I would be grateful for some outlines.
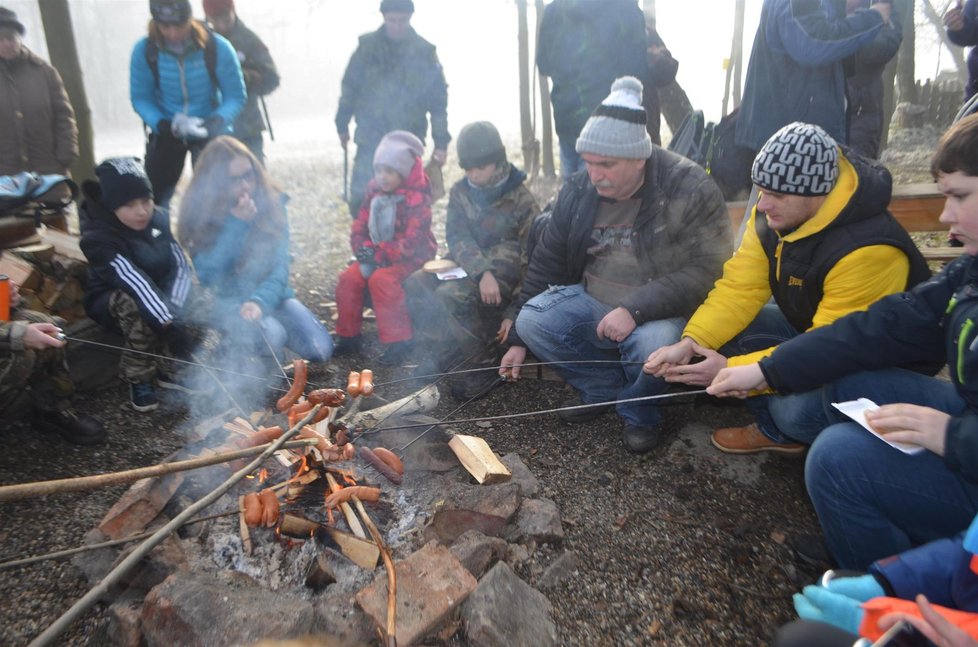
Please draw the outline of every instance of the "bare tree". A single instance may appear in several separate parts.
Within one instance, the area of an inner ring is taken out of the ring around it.
[[[542,169],[544,176],[551,179],[556,177],[555,164],[553,153],[553,124],[549,86],[549,78],[539,72],[538,76],[541,111]],[[538,36],[544,11],[544,0],[535,0],[536,16],[536,32]],[[535,42],[539,42],[539,37]]]
[[[942,44],[947,48],[950,53],[956,69],[958,78],[962,85],[966,85],[968,77],[968,71],[964,56],[963,49],[950,41],[945,30],[942,19],[942,14],[937,11],[930,0],[922,0],[922,6],[925,17],[934,28]],[[945,13],[948,7],[945,7]]]
[[[902,102],[914,103],[918,100],[915,80],[915,60],[914,49],[915,41],[914,0],[908,0],[903,25],[903,36],[901,46],[898,53],[895,73],[898,99]]]
[[[531,104],[533,100],[530,89],[531,66],[529,60],[527,0],[517,0],[518,30],[519,95],[520,99],[521,133],[521,145],[523,157],[523,163],[530,177],[534,177],[538,168],[537,141],[535,137],[534,126],[531,114]]]
[[[743,36],[746,0],[736,0],[734,20],[734,32],[732,40],[730,57],[728,63],[722,109],[722,115],[726,116],[731,87],[733,83],[733,106],[735,110],[740,104],[742,95],[743,43]]]
[[[79,182],[91,178],[94,170],[94,146],[91,116],[76,46],[68,0],[45,0],[38,2],[51,62],[61,76],[68,96],[73,108],[78,129],[79,145],[79,156],[70,170],[74,179]]]

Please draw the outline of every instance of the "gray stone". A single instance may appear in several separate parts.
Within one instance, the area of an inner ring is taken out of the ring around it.
[[[523,497],[530,498],[536,497],[540,490],[540,485],[538,480],[532,473],[517,453],[511,453],[501,457],[501,462],[511,471],[512,475],[510,482],[520,485]]]
[[[356,590],[341,584],[334,584],[326,589],[323,594],[314,598],[313,607],[315,616],[311,633],[317,635],[334,637],[339,645],[370,645],[376,635],[373,623],[355,602]]]
[[[460,490],[453,498],[457,508],[475,511],[482,514],[500,517],[508,522],[519,508],[522,498],[520,485],[511,482],[502,484],[486,486],[467,486]]]
[[[547,567],[539,578],[536,583],[538,588],[542,590],[548,590],[557,586],[571,578],[577,569],[578,565],[578,560],[576,554],[572,551],[565,551],[559,556]]]
[[[247,582],[247,578],[192,572],[179,572],[169,577],[147,595],[141,615],[143,631],[147,647],[170,647],[174,645],[189,647],[220,645],[250,645],[264,637],[285,638],[308,634],[313,624],[314,612],[311,604],[297,596],[280,591],[273,593]]]
[[[505,557],[508,547],[507,542],[499,538],[489,537],[475,530],[469,530],[459,537],[452,545],[450,549],[463,565],[474,577],[479,578],[497,561]]]
[[[556,626],[552,616],[552,605],[546,597],[521,580],[506,563],[500,562],[488,572],[462,606],[462,618],[468,643],[474,647],[509,647],[515,645],[531,645],[535,647],[548,647],[557,644]]]
[[[112,644],[118,647],[142,647],[142,634],[140,624],[140,614],[141,602],[132,600],[113,603],[108,609],[108,625],[107,632]]]
[[[524,501],[517,515],[516,525],[524,537],[540,543],[555,543],[563,540],[564,534],[560,520],[559,512],[555,503],[548,499],[529,499]]]

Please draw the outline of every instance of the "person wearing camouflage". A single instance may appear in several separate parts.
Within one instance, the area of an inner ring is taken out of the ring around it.
[[[527,175],[508,161],[499,133],[491,123],[482,121],[466,125],[459,134],[457,146],[460,165],[467,175],[451,188],[446,221],[446,237],[450,256],[467,274],[461,279],[441,281],[433,274],[418,270],[407,279],[406,288],[416,340],[425,347],[425,361],[418,367],[418,376],[442,372],[461,358],[470,358],[468,366],[490,368],[496,358],[485,352],[492,337],[505,338],[517,314],[512,302],[519,291],[527,262],[527,238],[531,223],[539,211],[535,200],[524,184]],[[491,371],[468,374],[452,387],[453,396],[464,401],[487,394],[501,380]]]
[[[9,283],[10,303],[13,308],[11,321],[0,322],[0,413],[6,414],[16,407],[26,390],[31,404],[31,424],[33,429],[58,434],[65,440],[74,444],[89,445],[99,444],[106,439],[106,431],[101,422],[90,416],[76,414],[70,407],[75,390],[67,368],[63,349],[66,342],[59,338],[61,321],[42,313],[21,308],[19,292],[15,284]],[[12,420],[11,416],[3,415],[2,420]]]
[[[351,217],[356,218],[364,199],[366,186],[373,176],[373,158],[375,150],[383,135],[396,130],[407,130],[425,142],[430,114],[432,136],[434,143],[433,160],[440,165],[444,163],[448,144],[451,140],[447,122],[447,84],[434,46],[416,33],[409,24],[415,8],[412,0],[382,0],[381,9],[385,24],[375,32],[362,35],[344,73],[335,122],[342,148],[346,151],[349,143],[349,125],[352,118],[356,121],[355,139],[356,152],[350,185],[348,203]]]

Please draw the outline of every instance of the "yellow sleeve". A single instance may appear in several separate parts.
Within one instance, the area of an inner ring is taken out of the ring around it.
[[[722,274],[702,305],[695,311],[682,335],[690,337],[702,346],[712,349],[718,349],[746,328],[772,296],[769,280],[769,261],[762,247],[754,226],[755,210],[749,220],[740,246],[724,265]]]
[[[857,249],[839,260],[826,276],[823,288],[823,296],[813,318],[813,322],[809,330],[827,325],[852,312],[865,310],[873,303],[885,296],[905,290],[909,273],[909,259],[900,249],[887,245],[875,245]],[[771,354],[776,346],[749,354],[728,358],[728,366],[752,364]]]

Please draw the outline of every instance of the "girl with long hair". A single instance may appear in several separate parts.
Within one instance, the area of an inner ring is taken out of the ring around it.
[[[212,292],[215,300],[214,325],[233,341],[235,349],[253,348],[259,356],[271,350],[279,362],[286,346],[306,360],[321,362],[329,361],[334,346],[328,332],[313,313],[296,299],[290,284],[289,232],[286,209],[287,196],[275,187],[264,168],[245,145],[230,136],[219,136],[206,146],[198,160],[192,182],[180,202],[178,237],[190,256],[201,284]]]

